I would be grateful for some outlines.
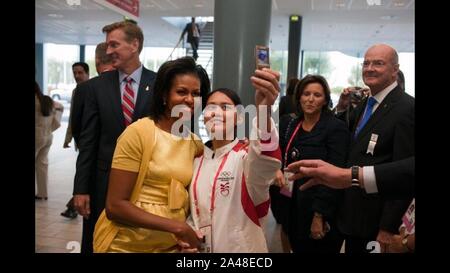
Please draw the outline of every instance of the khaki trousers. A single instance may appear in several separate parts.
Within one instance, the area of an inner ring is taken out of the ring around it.
[[[35,149],[35,171],[37,187],[37,197],[48,197],[47,191],[48,177],[48,155],[52,141],[53,137],[50,133],[50,135],[43,138],[37,138],[35,144],[36,144]]]

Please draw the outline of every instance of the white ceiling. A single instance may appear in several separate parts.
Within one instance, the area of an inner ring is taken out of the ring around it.
[[[301,46],[303,50],[324,51],[335,50],[354,55],[363,53],[369,45],[382,42],[392,45],[400,52],[414,52],[415,48],[414,38],[415,18],[415,0],[272,0],[271,47],[275,49],[287,49],[289,14],[300,14],[303,18],[303,24]],[[101,31],[102,27],[112,22],[121,20],[123,16],[98,4],[92,0],[81,0],[81,6],[69,6],[66,0],[36,0],[35,4],[36,20],[36,42],[46,42],[66,44],[83,44],[94,45],[104,40],[105,36]],[[144,32],[146,46],[174,47],[181,33],[180,27],[171,24],[161,17],[213,16],[214,10],[214,0],[140,0],[140,17],[138,22]],[[382,5],[367,5],[371,1],[375,2],[380,1]]]

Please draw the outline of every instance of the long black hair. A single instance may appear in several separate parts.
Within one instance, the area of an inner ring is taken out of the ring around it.
[[[48,96],[43,94],[37,82],[35,82],[35,94],[38,98],[40,105],[40,109],[43,116],[50,116],[54,106],[53,105],[53,100]]]
[[[210,90],[210,81],[207,73],[201,65],[196,65],[195,60],[191,57],[183,57],[175,60],[165,62],[158,70],[153,87],[153,94],[150,103],[150,110],[149,114],[152,119],[156,121],[162,118],[166,111],[167,105],[164,104],[164,101],[167,97],[171,89],[174,80],[177,75],[192,74],[198,77],[200,81],[200,95],[202,99],[202,109],[204,109],[206,102],[206,97]]]
[[[230,89],[226,88],[217,88],[211,92],[206,96],[205,103],[206,103],[209,98],[214,94],[218,92],[222,93],[232,100],[235,106],[240,105],[242,104],[241,100],[238,94],[234,91]]]

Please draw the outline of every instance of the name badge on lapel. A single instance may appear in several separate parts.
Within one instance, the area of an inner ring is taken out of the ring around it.
[[[371,154],[373,157],[374,151],[374,149],[377,143],[378,135],[376,134],[372,134],[367,149],[366,154]]]

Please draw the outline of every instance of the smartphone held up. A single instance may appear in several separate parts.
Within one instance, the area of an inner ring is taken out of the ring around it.
[[[255,55],[256,65],[256,69],[269,68],[270,68],[269,53],[269,47],[257,45],[255,47]]]

